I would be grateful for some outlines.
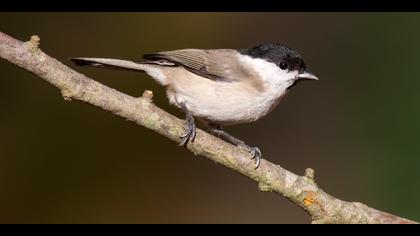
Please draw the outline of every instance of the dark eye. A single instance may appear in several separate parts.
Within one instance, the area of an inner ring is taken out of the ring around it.
[[[279,65],[279,67],[283,70],[287,69],[288,68],[288,64],[285,62],[281,62]]]

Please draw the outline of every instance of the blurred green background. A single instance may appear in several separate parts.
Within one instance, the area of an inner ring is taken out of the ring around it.
[[[228,127],[227,130],[251,144],[259,146],[265,158],[301,175],[307,167],[315,168],[318,184],[327,192],[346,201],[360,201],[373,207],[415,220],[420,221],[420,204],[417,199],[420,192],[420,133],[420,81],[418,71],[420,67],[420,14],[416,13],[0,13],[0,30],[20,40],[28,40],[33,33],[41,36],[41,47],[45,52],[87,75],[109,86],[134,96],[140,96],[145,89],[153,90],[155,104],[182,118],[182,113],[168,105],[164,89],[144,74],[91,68],[76,68],[66,60],[71,57],[106,57],[128,59],[139,59],[143,53],[184,48],[245,48],[264,42],[282,43],[299,51],[304,57],[307,64],[320,78],[320,82],[304,82],[295,87],[271,114],[255,123]],[[310,223],[310,218],[304,211],[277,194],[259,192],[256,183],[213,162],[194,156],[174,143],[144,128],[81,102],[67,102],[62,99],[58,90],[31,74],[0,59],[0,223]]]

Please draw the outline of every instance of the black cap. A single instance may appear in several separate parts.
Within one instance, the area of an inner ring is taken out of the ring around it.
[[[294,50],[280,44],[272,43],[264,43],[251,48],[237,50],[242,54],[250,56],[254,58],[259,58],[264,59],[273,63],[279,66],[281,62],[286,62],[289,70],[297,70],[301,72],[305,71],[306,66],[300,54]]]

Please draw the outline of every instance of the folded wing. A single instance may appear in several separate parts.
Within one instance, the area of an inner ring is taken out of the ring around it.
[[[248,76],[248,74],[238,61],[237,53],[235,50],[225,49],[214,49],[210,50],[192,49],[183,49],[181,50],[167,51],[144,55],[143,58],[147,60],[153,61],[166,60],[180,66],[182,66],[191,72],[209,79],[218,81],[231,82],[244,79]]]

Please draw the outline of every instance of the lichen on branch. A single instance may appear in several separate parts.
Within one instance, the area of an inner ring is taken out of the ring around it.
[[[416,222],[371,208],[361,203],[343,201],[328,194],[318,187],[315,180],[315,173],[313,169],[307,168],[302,177],[266,160],[262,160],[259,168],[255,169],[249,153],[201,130],[197,130],[196,140],[187,144],[187,149],[196,155],[204,157],[242,174],[257,182],[260,190],[279,193],[301,207],[311,215],[314,223],[416,223]],[[66,101],[77,100],[88,103],[152,130],[178,143],[185,129],[183,121],[159,108],[152,103],[153,93],[146,90],[141,97],[133,97],[108,87],[73,70],[57,60],[49,56],[39,49],[40,41],[39,36],[32,36],[29,42],[22,42],[0,32],[0,57],[34,74],[58,88]]]

